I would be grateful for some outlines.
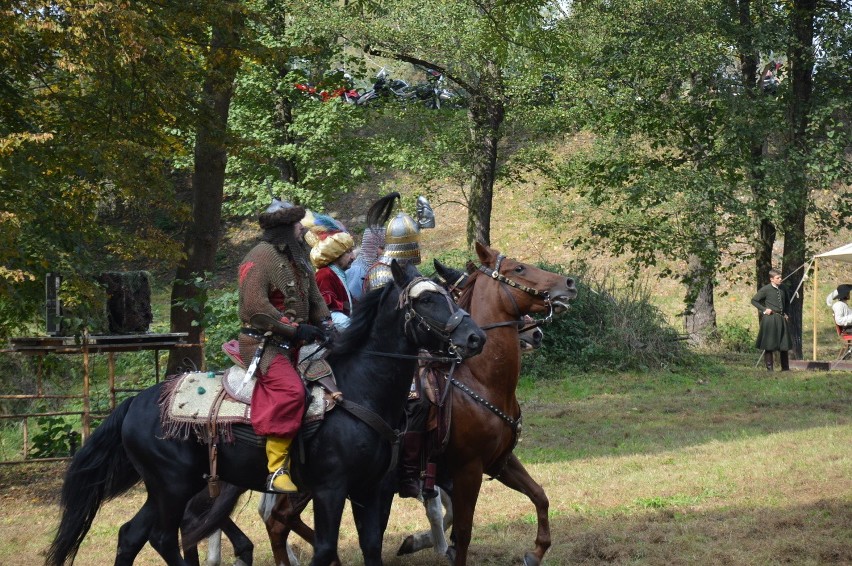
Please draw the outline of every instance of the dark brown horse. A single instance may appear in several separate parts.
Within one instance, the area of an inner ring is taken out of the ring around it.
[[[577,292],[572,279],[503,256],[497,251],[477,243],[476,249],[481,265],[471,276],[459,299],[461,305],[489,337],[481,354],[463,362],[454,372],[451,388],[453,412],[449,443],[437,466],[452,480],[453,525],[454,563],[458,566],[465,565],[472,534],[473,518],[483,476],[485,472],[509,487],[528,496],[535,506],[538,526],[534,549],[524,554],[525,566],[538,566],[551,544],[548,515],[549,501],[541,486],[535,482],[512,451],[518,439],[521,411],[515,394],[520,374],[521,353],[519,332],[526,314],[551,315],[565,310]],[[277,564],[288,564],[285,548],[286,537],[292,527],[304,525],[298,516],[304,506],[298,498],[279,498],[272,524],[266,523],[272,539]]]

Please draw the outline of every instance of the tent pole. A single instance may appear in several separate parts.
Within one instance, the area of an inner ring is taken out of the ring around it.
[[[817,361],[817,333],[816,310],[818,287],[818,262],[815,257],[814,262],[813,287],[812,292],[812,311],[813,333],[812,331],[813,339],[813,361]]]

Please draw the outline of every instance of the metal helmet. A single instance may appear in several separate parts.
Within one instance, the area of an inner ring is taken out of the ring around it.
[[[385,246],[383,254],[379,261],[389,264],[392,259],[396,259],[402,263],[410,263],[419,264],[421,260],[419,243],[420,237],[418,224],[413,218],[404,212],[400,212],[388,223],[385,233]]]
[[[425,197],[421,195],[417,198],[416,205],[416,209],[417,223],[421,229],[428,229],[435,228],[436,224],[434,212],[429,202]]]

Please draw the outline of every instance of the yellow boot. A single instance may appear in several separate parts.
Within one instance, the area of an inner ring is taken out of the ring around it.
[[[266,441],[266,451],[268,462],[268,469],[270,473],[267,482],[267,490],[282,493],[293,493],[298,491],[297,487],[293,482],[290,476],[290,460],[288,452],[292,439],[288,438],[267,436]]]

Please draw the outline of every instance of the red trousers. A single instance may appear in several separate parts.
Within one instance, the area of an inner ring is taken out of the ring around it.
[[[306,391],[297,371],[284,355],[278,354],[272,359],[267,372],[259,375],[253,391],[251,409],[251,420],[255,433],[261,436],[293,437],[299,430],[306,407]]]

